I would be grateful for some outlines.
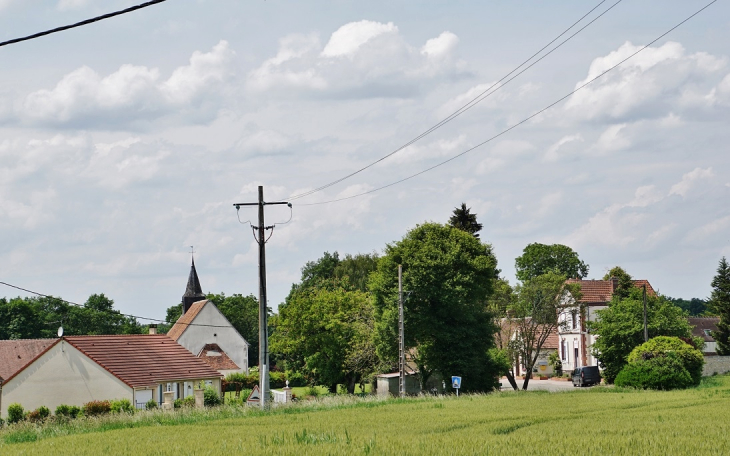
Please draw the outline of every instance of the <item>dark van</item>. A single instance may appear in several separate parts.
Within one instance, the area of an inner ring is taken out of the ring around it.
[[[574,369],[572,373],[572,382],[574,387],[579,386],[589,386],[601,383],[601,377],[598,366],[586,366]]]

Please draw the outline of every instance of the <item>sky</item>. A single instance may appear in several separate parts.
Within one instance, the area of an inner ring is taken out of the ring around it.
[[[256,208],[234,209],[233,203],[257,201],[257,187],[263,184],[265,201],[291,201],[294,207],[267,206],[266,225],[277,224],[266,246],[269,306],[276,309],[300,274],[303,265],[328,253],[379,253],[421,222],[447,222],[454,208],[465,202],[484,226],[480,238],[493,246],[503,276],[514,284],[514,260],[530,242],[568,244],[590,267],[589,278],[599,279],[616,264],[671,297],[707,297],[720,257],[730,255],[730,4],[720,1],[582,89],[567,95],[628,57],[703,7],[710,0],[593,2],[342,0],[171,0],[126,15],[0,49],[0,281],[81,304],[93,293],[106,293],[123,313],[163,319],[167,308],[179,302],[185,289],[194,245],[196,266],[204,292],[258,294],[257,247],[248,220],[256,221]],[[139,4],[127,0],[0,0],[0,42]],[[307,197],[291,198],[343,177],[394,152],[487,90],[490,95],[440,128],[358,174]],[[540,55],[596,19],[562,46],[513,79],[502,79],[597,5],[597,9]],[[446,164],[382,190],[331,203],[391,184],[468,151]],[[1,287],[0,297],[27,296],[14,288]]]

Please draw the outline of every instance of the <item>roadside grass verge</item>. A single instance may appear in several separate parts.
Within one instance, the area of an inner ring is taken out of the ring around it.
[[[723,419],[730,404],[730,376],[706,378],[699,388],[665,392],[600,387],[556,393],[506,392],[493,394],[399,399],[356,398],[337,396],[280,407],[264,413],[255,408],[233,407],[200,410],[190,409],[172,412],[148,412],[41,426],[23,424],[0,431],[0,454],[13,454],[216,454],[252,451],[258,454],[501,454],[545,452],[552,454],[723,454],[730,445],[730,420]]]

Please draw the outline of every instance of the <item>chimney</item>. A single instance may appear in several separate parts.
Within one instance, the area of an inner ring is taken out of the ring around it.
[[[152,335],[156,335],[157,333],[157,329],[158,325],[156,324],[150,324],[149,327],[149,334]]]
[[[611,276],[609,280],[610,280],[611,284],[611,292],[614,293],[618,286],[618,278]]]

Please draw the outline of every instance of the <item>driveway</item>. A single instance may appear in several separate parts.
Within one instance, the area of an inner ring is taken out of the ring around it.
[[[546,390],[552,392],[556,392],[569,390],[573,390],[574,388],[571,381],[547,380],[530,379],[528,386],[528,391],[539,390]],[[512,391],[513,389],[506,377],[502,377],[500,381],[502,384],[501,391]],[[521,390],[522,386],[523,380],[517,380],[517,385]]]

